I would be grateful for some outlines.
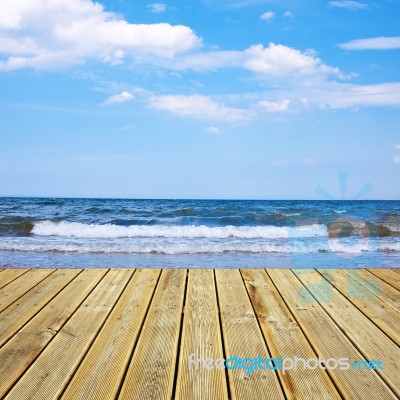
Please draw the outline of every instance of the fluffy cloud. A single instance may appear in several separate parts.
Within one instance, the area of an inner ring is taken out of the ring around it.
[[[149,63],[163,68],[204,71],[226,68],[235,68],[248,70],[267,77],[289,77],[302,75],[339,74],[339,69],[323,64],[312,52],[302,52],[293,48],[279,44],[270,43],[268,47],[258,44],[242,51],[194,51],[202,46],[202,40],[188,27],[180,25],[173,26],[167,23],[151,24],[131,24],[118,15],[104,10],[103,6],[90,0],[40,0],[36,1],[22,0],[3,0],[0,16],[0,71],[9,71],[27,68],[33,68],[39,70],[54,70],[85,63],[90,58],[113,65],[120,64],[128,60],[138,63]]]
[[[339,45],[342,49],[349,50],[385,50],[400,49],[400,36],[396,37],[379,37],[353,40]]]
[[[329,3],[330,7],[335,8],[343,8],[353,10],[357,10],[368,9],[370,5],[356,1],[346,0],[344,1],[330,1]]]
[[[235,121],[245,120],[250,117],[249,112],[238,108],[231,108],[216,102],[210,98],[205,96],[195,94],[193,95],[154,95],[149,98],[149,106],[153,109],[167,111],[173,114],[183,117],[192,117],[216,120]]]
[[[340,82],[320,79],[319,81],[308,82],[308,80],[288,83],[288,85],[283,88],[279,86],[272,88],[268,91],[268,98],[274,97],[285,100],[271,101],[264,101],[262,92],[258,95],[260,99],[254,108],[260,115],[264,112],[274,113],[285,112],[290,108],[296,111],[305,109],[309,110],[322,109],[351,109],[355,110],[362,107],[400,107],[400,82],[395,82],[365,85]]]
[[[214,126],[207,126],[209,127],[205,127],[204,129],[207,133],[216,134],[222,134],[223,132],[218,128]]]
[[[291,11],[287,11],[282,14],[283,16],[283,17],[291,19],[292,18],[294,18],[294,16],[292,12]]]
[[[392,83],[386,83],[367,85],[337,84],[331,84],[324,89],[324,99],[320,99],[320,104],[325,104],[333,108],[350,108],[366,106],[396,106],[400,105],[400,82],[396,82]]]
[[[400,106],[400,82],[381,83],[370,85],[358,85],[346,83],[330,82],[322,82],[319,86],[311,87],[300,87],[292,91],[294,96],[307,99],[307,106],[316,105],[323,108],[326,107],[337,109],[365,107],[375,107]]]
[[[135,60],[152,57],[170,58],[200,46],[202,41],[190,28],[180,25],[173,26],[167,23],[151,24],[133,24],[129,23],[116,14],[104,11],[103,6],[90,0],[40,0],[36,1],[24,0],[3,0],[0,16],[0,53],[4,61],[0,61],[0,70],[4,71],[25,68],[34,68],[39,70],[60,68],[85,62],[89,57],[113,64],[121,63],[128,56]]]
[[[36,1],[22,0],[3,0],[0,16],[0,71],[9,71],[27,68],[33,68],[39,70],[53,70],[81,64],[91,59],[97,60],[113,65],[124,63],[128,60],[135,63],[148,63],[163,68],[204,71],[228,68],[235,68],[247,70],[265,77],[274,77],[289,78],[307,75],[333,75],[340,76],[340,69],[326,65],[311,51],[302,52],[296,49],[280,44],[270,43],[268,48],[259,43],[242,51],[194,51],[202,46],[202,41],[189,27],[165,23],[153,24],[131,24],[118,15],[104,10],[103,6],[90,0],[40,0]]]
[[[323,77],[334,76],[341,79],[346,79],[352,76],[343,74],[337,67],[333,67],[325,64],[317,57],[314,51],[310,50],[304,52],[281,44],[270,43],[267,48],[260,44],[254,45],[242,51],[219,51],[197,52],[183,55],[178,58],[170,60],[163,60],[162,66],[177,70],[209,71],[227,68],[231,69],[234,68],[246,70],[257,74],[264,79],[272,78],[274,79],[279,78],[287,80],[292,80],[297,78],[306,76],[317,79]]]
[[[102,103],[102,105],[109,105],[122,103],[130,101],[134,99],[134,95],[126,91],[124,91],[119,94],[116,94],[111,96]]]
[[[156,13],[162,13],[166,11],[167,7],[167,5],[162,3],[152,3],[147,6],[150,10],[151,12]]]
[[[395,148],[400,150],[400,144],[396,144],[398,145],[394,145]]]
[[[274,102],[268,101],[261,101],[257,104],[260,106],[268,112],[271,113],[277,113],[287,111],[290,103],[290,100],[286,99],[283,100]]]
[[[270,43],[267,48],[260,44],[252,46],[244,51],[244,68],[260,74],[274,76],[287,76],[322,75],[340,75],[340,71],[338,68],[327,66],[311,51],[302,53],[298,50],[279,44]]]
[[[172,60],[168,63],[164,62],[163,65],[176,70],[210,71],[226,68],[242,68],[243,62],[243,53],[239,51],[210,51],[208,52],[204,52],[185,55],[176,60]]]
[[[261,20],[268,21],[272,21],[275,17],[275,13],[271,11],[266,11],[268,12],[264,12],[260,17]]]
[[[395,156],[393,159],[394,163],[396,164],[400,164],[400,154],[399,156]]]

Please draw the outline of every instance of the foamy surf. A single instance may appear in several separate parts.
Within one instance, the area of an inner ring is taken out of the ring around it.
[[[121,238],[117,240],[102,238],[83,239],[79,238],[43,237],[37,237],[5,239],[0,242],[0,251],[15,252],[54,253],[105,254],[159,254],[172,255],[195,254],[216,254],[237,253],[258,254],[347,254],[353,256],[368,252],[400,253],[400,243],[384,242],[380,243],[354,239],[344,239],[339,242],[335,239],[329,239],[321,238],[317,240],[309,241],[308,239],[300,238],[290,240],[280,239],[239,239],[235,238],[223,239],[191,238],[183,238],[179,239],[173,238]]]
[[[317,237],[325,237],[328,235],[327,228],[323,225],[314,224],[295,227],[259,226],[242,226],[238,227],[232,226],[214,227],[190,225],[182,226],[152,225],[154,226],[142,225],[122,226],[107,224],[102,225],[98,224],[88,224],[63,221],[59,222],[45,221],[35,222],[31,232],[35,235],[40,236],[72,237],[79,238],[133,238],[137,237],[152,238],[156,237],[173,238],[207,238],[211,239],[240,238],[246,239],[259,238],[269,239],[276,238],[294,238]]]

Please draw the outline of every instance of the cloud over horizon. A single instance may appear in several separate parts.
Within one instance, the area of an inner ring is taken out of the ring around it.
[[[151,12],[159,14],[165,12],[167,9],[167,5],[162,3],[152,3],[147,6],[150,10]]]
[[[353,10],[364,10],[370,8],[368,4],[350,0],[344,0],[342,1],[331,1],[329,2],[329,6],[333,8],[341,8]]]
[[[339,44],[339,47],[346,50],[389,50],[400,49],[400,36],[395,37],[378,37],[362,39],[351,40],[351,41],[345,43]]]
[[[257,104],[260,106],[268,112],[271,113],[280,113],[288,110],[290,102],[290,100],[286,99],[282,100],[273,102],[264,100],[265,101],[261,101]]]
[[[249,119],[250,116],[248,111],[241,109],[228,107],[206,96],[194,94],[195,95],[154,95],[149,98],[149,107],[156,110],[165,111],[183,117],[189,117],[228,121],[240,121]]]
[[[105,100],[105,101],[101,104],[105,106],[107,105],[118,104],[130,101],[134,99],[135,97],[134,95],[126,91],[123,91],[123,92],[111,96]]]
[[[261,20],[269,22],[273,20],[275,17],[275,13],[271,11],[266,11],[268,12],[264,12],[260,17]]]

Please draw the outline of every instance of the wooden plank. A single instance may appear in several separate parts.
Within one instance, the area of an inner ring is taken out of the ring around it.
[[[379,298],[353,278],[354,271],[349,272],[347,269],[324,269],[319,271],[342,295],[346,297],[347,301],[341,296],[337,296],[340,298],[334,303],[337,307],[341,306],[345,309],[344,312],[353,313],[354,317],[359,318],[362,322],[366,321],[366,326],[371,326],[372,330],[372,325],[363,318],[359,313],[354,310],[354,307],[349,307],[348,302],[352,303],[356,308],[382,330],[398,345],[400,345],[400,314],[387,305]],[[306,285],[306,279],[310,280],[314,279],[318,281],[320,279],[316,273],[302,275],[300,272],[299,277]],[[337,294],[334,289],[332,294]],[[340,315],[343,316],[342,310]],[[304,279],[301,278],[304,275]]]
[[[95,399],[99,400],[116,398],[126,369],[136,342],[160,273],[160,269],[139,269],[135,273],[98,336],[76,372],[72,380],[63,394],[62,399],[80,400]]]
[[[271,280],[264,270],[244,269],[241,271],[251,300],[266,341],[269,347],[272,357],[278,358],[280,356],[291,358],[300,357],[304,359],[318,358],[316,354],[308,342],[293,316],[285,304]],[[282,371],[278,372],[287,399],[337,399],[341,398],[325,370],[319,369],[314,370],[298,368],[300,369],[286,371],[283,375]]]
[[[370,320],[333,286],[327,280],[321,281],[321,276],[315,271],[294,270],[297,276],[319,302],[321,306],[326,312],[335,322],[356,347],[366,360],[381,359],[384,363],[384,369],[377,372],[390,387],[400,395],[400,387],[398,387],[399,377],[398,361],[400,358],[400,349]],[[334,270],[341,272],[333,278],[334,286],[347,270]],[[374,303],[378,300],[375,296],[369,303]],[[393,311],[390,307],[386,307],[386,312]]]
[[[400,291],[400,275],[394,270],[376,268],[372,269],[373,268],[369,269],[368,270],[368,271],[396,289]]]
[[[75,279],[58,295],[0,349],[0,398],[7,392],[54,337],[87,296],[103,277],[107,270],[102,270],[93,269],[89,270],[85,270]]]
[[[189,356],[192,354],[201,359],[211,358],[215,360],[224,357],[222,344],[213,269],[190,269],[189,274],[182,334],[180,355],[175,398],[184,400],[189,399],[193,400],[212,399],[228,399],[226,375],[224,370],[216,369],[209,370],[202,367],[197,369],[193,366],[189,369],[188,362]]]
[[[271,358],[256,319],[255,314],[242,279],[239,270],[223,270],[217,269],[216,275],[218,295],[226,356],[227,359],[237,356],[242,359],[248,357],[253,359],[259,357],[265,360]],[[231,397],[234,399],[256,399],[260,398],[277,399],[284,399],[283,393],[278,380],[277,374],[273,371],[257,369],[250,374],[246,374],[245,368],[238,370],[228,370]]]
[[[350,365],[365,358],[354,346],[348,338],[325,312],[320,303],[316,301],[292,272],[286,269],[268,269],[267,272],[304,333],[312,345],[316,353],[323,359],[334,358],[339,359],[344,357],[348,358]],[[367,398],[386,399],[392,399],[396,397],[382,379],[373,370],[359,370],[351,368],[346,370],[331,369],[328,372],[343,397],[351,399],[363,399]],[[322,287],[329,292],[332,286],[328,283]],[[381,357],[382,353],[376,353],[375,358]],[[331,302],[332,307],[336,304]]]
[[[358,284],[360,284],[369,290],[370,293],[366,292],[366,294],[361,288],[360,294],[365,294],[366,298],[367,297],[371,298],[371,294],[375,295],[387,305],[397,312],[400,312],[400,292],[396,289],[367,270],[365,269],[353,269],[351,270],[347,270],[350,277],[347,286],[348,291],[354,294],[358,294],[358,288],[354,285],[352,280],[356,280]]]
[[[126,286],[133,273],[131,269],[112,269],[107,274],[58,333],[52,341],[40,355],[32,366],[16,384],[5,398],[11,400],[24,398],[32,400],[50,400],[58,398],[89,347]]]
[[[28,321],[34,316],[73,279],[83,270],[69,270],[61,269],[50,275],[7,308],[0,314],[0,347],[8,340]]]
[[[172,399],[175,367],[176,368],[178,345],[187,271],[183,268],[174,270],[163,270],[153,299],[132,358],[120,395],[119,399],[143,398],[148,399]]]
[[[30,270],[28,269],[4,269],[0,276],[0,289],[1,289],[16,279],[20,276],[28,272]]]
[[[32,269],[10,283],[1,290],[0,291],[0,312],[18,299],[44,279],[56,270],[52,269]]]

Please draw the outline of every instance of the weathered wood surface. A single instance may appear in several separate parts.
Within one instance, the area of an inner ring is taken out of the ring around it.
[[[0,398],[24,400],[83,399],[252,399],[256,398],[271,399],[395,399],[400,397],[400,276],[398,270],[380,269],[336,270],[240,269],[116,269],[34,270],[0,269]],[[346,370],[328,368],[304,369],[300,363],[298,368],[285,371],[259,367],[249,374],[243,369],[218,368],[209,360],[249,357],[248,365],[260,356],[264,359],[281,357],[311,359],[348,358],[350,363],[381,359],[384,369],[350,368]]]

